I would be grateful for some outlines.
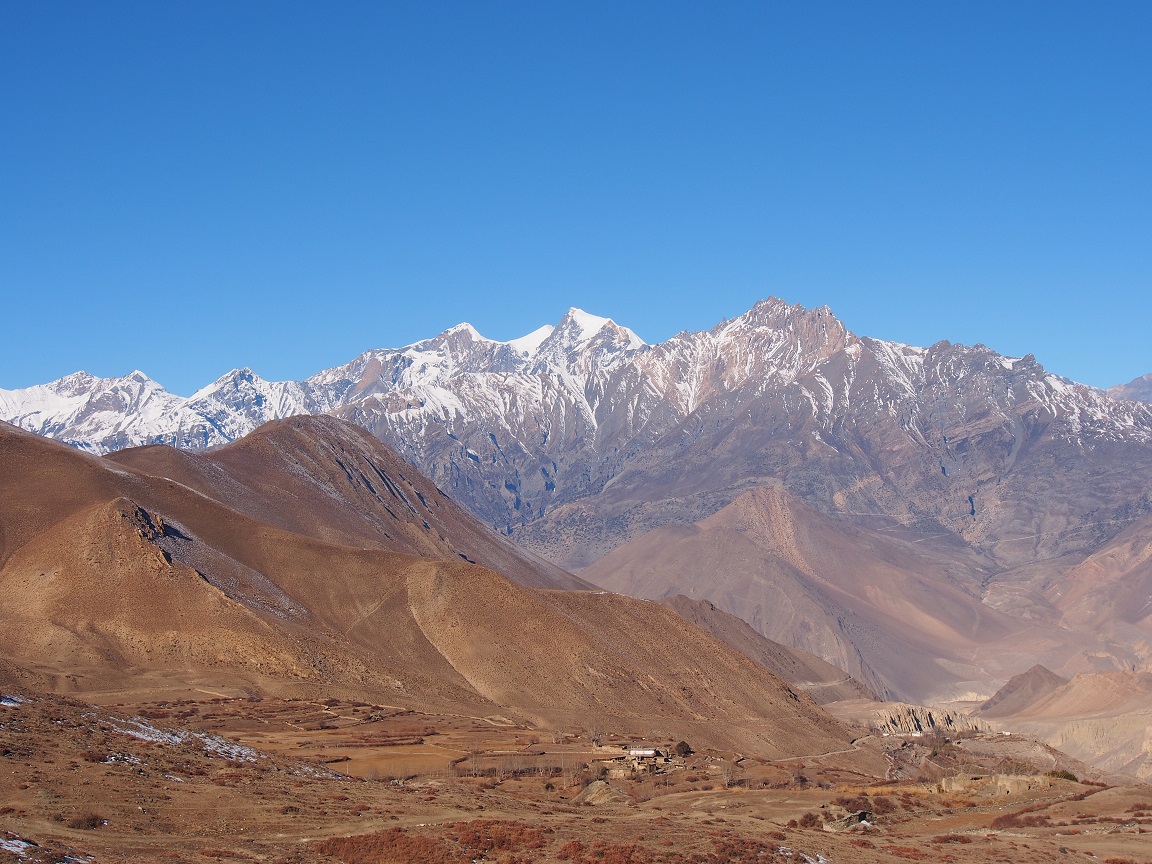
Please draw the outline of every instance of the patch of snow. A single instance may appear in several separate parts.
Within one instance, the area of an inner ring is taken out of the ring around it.
[[[13,695],[3,694],[0,697],[0,706],[9,707],[18,707],[28,701],[22,697]]]
[[[0,838],[0,849],[16,855],[19,857],[27,857],[31,850],[38,848],[36,844],[31,843],[18,839],[8,839]]]
[[[123,721],[124,727],[110,723],[111,728],[120,733],[151,742],[177,745],[187,742],[198,742],[205,752],[222,756],[234,761],[255,762],[264,755],[253,749],[211,734],[181,730],[161,730],[141,720],[131,719]]]
[[[337,772],[308,765],[301,765],[291,772],[295,776],[304,776],[319,779],[340,779],[344,776]]]
[[[114,753],[110,753],[102,764],[115,764],[119,763],[128,764],[141,764],[141,760],[137,757],[130,754]]]

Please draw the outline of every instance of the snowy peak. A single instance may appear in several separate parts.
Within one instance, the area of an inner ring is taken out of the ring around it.
[[[631,330],[616,324],[611,319],[593,315],[572,306],[567,312],[545,340],[553,345],[561,344],[570,349],[582,347],[599,338],[605,338],[627,351],[642,347],[646,344]]]
[[[745,336],[749,333],[770,334],[784,334],[804,353],[826,354],[843,348],[855,341],[856,337],[837,318],[827,306],[809,309],[797,304],[790,305],[778,298],[771,297],[757,303],[746,313],[714,329],[722,334]]]
[[[169,416],[185,401],[171,393],[137,369],[124,377],[100,378],[85,372],[78,372],[49,383],[20,390],[0,391],[0,409],[3,419],[30,431],[67,441],[85,449],[100,450],[110,441],[121,447],[138,442],[128,427],[140,429]]]
[[[544,325],[523,336],[503,342],[485,338],[469,322],[455,325],[435,337],[408,345],[401,351],[404,355],[427,368],[437,368],[448,374],[464,371],[517,371],[523,360],[535,360],[542,351],[551,359],[561,359],[592,345],[607,347],[611,351],[632,350],[644,347],[646,343],[630,329],[619,325],[610,319],[593,315],[572,306],[557,325]],[[501,369],[488,368],[494,363]]]
[[[610,319],[592,315],[573,306],[541,342],[533,356],[536,361],[534,371],[543,372],[549,369],[591,372],[593,367],[605,370],[614,366],[629,353],[647,346],[631,329],[620,326]]]
[[[544,341],[556,328],[552,325],[545,325],[524,336],[511,340],[507,344],[520,354],[527,356],[533,355]]]
[[[576,332],[581,340],[586,341],[590,339],[604,327],[610,323],[610,319],[589,314],[575,307],[571,306],[559,324],[559,329],[569,328]]]
[[[630,329],[617,324],[611,319],[593,315],[575,307],[571,307],[554,330],[565,332],[578,343],[585,344],[608,332],[608,339],[627,350],[633,350],[643,347],[647,344]]]
[[[215,395],[224,390],[240,390],[259,386],[265,383],[254,371],[247,367],[230,370],[210,384],[199,390],[190,397],[188,401],[193,402]]]

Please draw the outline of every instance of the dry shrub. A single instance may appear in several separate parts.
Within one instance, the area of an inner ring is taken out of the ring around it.
[[[1021,828],[1052,827],[1052,822],[1044,815],[1025,815],[1025,811],[1019,811],[1015,813],[1004,814],[993,819],[990,824],[992,829]]]
[[[407,864],[418,861],[424,864],[469,864],[471,858],[462,852],[454,849],[443,840],[408,834],[401,828],[395,828],[388,831],[367,835],[328,839],[317,844],[316,848],[323,854],[332,855],[349,864]]]
[[[548,828],[535,828],[523,822],[491,820],[478,820],[471,822],[456,823],[451,827],[453,834],[452,839],[459,843],[472,858],[479,857],[476,853],[487,853],[497,851],[514,852],[527,849],[535,850],[543,848],[550,842],[545,838],[555,832]]]
[[[565,861],[572,860],[579,860],[583,855],[587,848],[580,840],[570,840],[560,847],[556,855],[557,859]]]
[[[726,838],[714,841],[714,860],[728,864],[756,864],[765,860],[765,856],[774,854],[774,847],[761,840],[752,840],[745,838]]]
[[[573,840],[563,845],[556,854],[557,860],[570,861],[574,864],[655,864],[658,860],[651,851],[634,844],[612,844],[599,840],[590,848],[579,841]]]
[[[799,820],[798,825],[802,828],[813,828],[822,824],[822,821],[819,815],[814,812],[810,811],[804,814]]]
[[[938,835],[932,838],[931,842],[935,844],[953,843],[964,844],[969,844],[973,842],[972,838],[966,835],[950,834]]]
[[[891,798],[881,795],[870,797],[870,808],[874,814],[879,815],[889,814],[895,812],[897,808]]]
[[[94,830],[100,827],[103,823],[103,818],[97,814],[89,811],[79,814],[75,816],[67,822],[67,826],[74,829],[87,830]]]
[[[923,802],[918,798],[906,793],[902,793],[900,796],[900,803],[906,811],[914,811],[923,808]]]
[[[909,860],[928,860],[934,857],[923,851],[909,846],[903,846],[889,845],[882,848],[893,856]]]

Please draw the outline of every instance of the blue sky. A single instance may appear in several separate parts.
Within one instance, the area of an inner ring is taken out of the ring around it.
[[[739,314],[769,294],[809,306],[827,304],[854,332],[911,343],[982,342],[1007,354],[1033,353],[1052,371],[1101,387],[1152,371],[1152,3],[554,3],[8,2],[0,4],[0,288],[5,298],[0,388],[26,387],[81,369],[104,376],[141,369],[175,392],[187,394],[235,366],[249,366],[268,379],[300,378],[372,348],[401,346],[467,320],[490,338],[514,339],[578,306],[628,325],[652,343]]]

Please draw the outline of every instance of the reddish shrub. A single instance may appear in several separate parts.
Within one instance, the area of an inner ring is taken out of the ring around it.
[[[408,834],[400,827],[380,833],[324,840],[317,844],[317,849],[324,854],[332,855],[349,864],[407,864],[418,860],[424,864],[469,864],[471,858],[458,850],[454,850],[443,840]]]
[[[74,829],[87,830],[94,830],[100,827],[104,821],[102,817],[92,812],[85,812],[75,816],[67,822],[67,826]]]
[[[968,844],[973,842],[971,837],[966,835],[948,834],[944,835],[938,835],[932,838],[931,842],[937,844],[949,843]]]
[[[497,851],[513,852],[523,849],[540,849],[546,845],[545,836],[554,832],[550,829],[542,829],[534,828],[523,822],[492,820],[478,820],[471,822],[454,824],[452,828],[455,833],[453,838],[470,854]]]
[[[910,860],[927,860],[931,857],[926,852],[919,850],[913,847],[889,845],[882,848],[893,856]]]
[[[804,828],[813,828],[819,826],[822,821],[819,816],[819,815],[811,811],[804,813],[798,823],[799,827]]]
[[[571,840],[560,847],[555,856],[560,860],[573,860],[577,859],[583,855],[587,848],[583,843],[578,840]]]
[[[1028,811],[1018,811],[1014,813],[1004,814],[993,819],[989,825],[992,829],[1042,827],[1052,827],[1052,824],[1048,818],[1042,815],[1026,815]]]
[[[871,806],[870,808],[874,814],[879,815],[889,814],[895,812],[896,806],[894,802],[888,796],[875,796],[870,799]]]

